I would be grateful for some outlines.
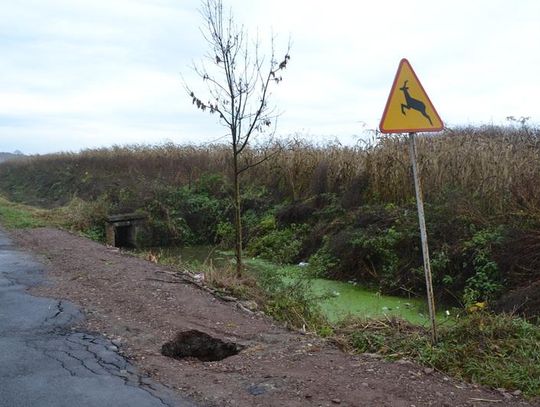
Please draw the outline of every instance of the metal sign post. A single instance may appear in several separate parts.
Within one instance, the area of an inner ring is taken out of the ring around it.
[[[437,337],[435,315],[435,306],[431,271],[423,202],[421,183],[417,160],[417,152],[415,138],[416,132],[435,132],[443,130],[444,125],[412,67],[407,59],[401,59],[385,108],[379,127],[382,133],[409,133],[409,150],[413,172],[419,221],[428,306],[431,325],[431,338],[432,344],[437,344]]]
[[[424,271],[426,283],[427,299],[428,303],[431,331],[431,338],[432,344],[437,344],[437,337],[435,315],[435,306],[429,252],[425,220],[422,189],[417,160],[417,153],[415,137],[415,133],[411,132],[409,135],[409,151],[413,173],[415,189],[421,239],[423,258]]]

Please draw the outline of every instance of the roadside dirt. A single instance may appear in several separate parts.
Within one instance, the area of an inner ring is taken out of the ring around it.
[[[239,309],[233,302],[226,302],[173,275],[172,270],[120,252],[64,231],[46,228],[11,232],[12,236],[21,248],[42,256],[50,283],[34,289],[34,294],[70,300],[82,307],[87,315],[84,329],[102,333],[114,339],[124,353],[140,368],[162,383],[192,397],[204,406],[489,406],[518,406],[531,405],[513,395],[460,382],[407,361],[389,363],[373,355],[351,355],[316,337],[289,331],[277,325],[268,318]],[[234,342],[244,347],[240,353],[220,361],[202,362],[194,358],[178,360],[160,355],[162,345],[175,337],[178,331],[198,330],[225,341]]]

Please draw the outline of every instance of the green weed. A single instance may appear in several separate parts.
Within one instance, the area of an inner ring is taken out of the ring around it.
[[[540,327],[510,315],[496,315],[485,312],[477,312],[457,320],[440,328],[438,345],[432,347],[427,329],[412,325],[400,320],[351,320],[344,323],[336,330],[338,340],[358,352],[378,352],[392,359],[401,358],[409,358],[458,378],[493,387],[511,390],[520,390],[529,397],[540,396]]]
[[[279,229],[268,225],[269,221],[267,217],[261,221],[261,229],[267,232],[259,237],[253,238],[247,248],[248,253],[252,256],[258,256],[278,264],[289,264],[297,259],[302,246],[302,237],[306,234],[307,230],[305,226],[299,226],[293,225],[289,228]]]
[[[0,197],[0,224],[8,229],[29,228],[33,228],[46,226],[48,222],[46,220],[46,211],[41,211],[24,205],[12,203]]]

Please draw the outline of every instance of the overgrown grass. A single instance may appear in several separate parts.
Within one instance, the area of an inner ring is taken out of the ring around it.
[[[439,331],[440,339],[436,346],[431,345],[429,332],[425,329],[396,319],[382,320],[349,320],[336,329],[337,341],[343,345],[357,352],[375,352],[380,353],[391,359],[408,358],[419,362],[455,377],[495,388],[502,388],[510,390],[520,390],[528,397],[540,397],[540,327],[514,316],[503,314],[497,315],[485,312],[478,312],[457,319],[455,323],[441,327]]]
[[[99,210],[101,202],[87,202],[76,199],[72,200],[67,206],[51,209],[44,209],[18,203],[12,202],[0,196],[0,225],[9,229],[20,229],[44,227],[60,227],[78,232],[82,235],[96,241],[104,242],[104,223],[99,224],[94,219],[100,215],[103,221],[107,211]]]
[[[280,152],[272,158],[242,174],[244,242],[247,253],[285,264],[310,260],[325,277],[343,280],[354,279],[386,294],[398,295],[419,294],[425,289],[406,139],[385,136],[354,146],[343,146],[338,143],[314,145],[299,138],[247,150],[245,157],[250,162],[256,162],[269,153]],[[425,135],[418,138],[419,160],[423,176],[429,239],[432,252],[436,298],[454,305],[494,299],[508,291],[538,279],[540,232],[540,193],[533,187],[540,176],[540,128],[520,127],[487,127],[449,129],[437,136]],[[11,200],[47,207],[70,206],[65,216],[73,215],[68,223],[95,239],[104,239],[104,215],[139,210],[148,213],[148,223],[141,241],[150,246],[230,243],[233,236],[229,150],[226,145],[184,146],[166,144],[155,146],[137,145],[33,157],[2,163],[0,167],[0,190]]]
[[[323,277],[344,281],[353,280],[389,295],[419,295],[425,291],[417,221],[406,139],[385,136],[353,146],[343,146],[337,143],[316,146],[299,138],[246,150],[246,160],[256,162],[269,153],[280,152],[242,174],[244,245],[247,254],[284,264],[307,262]],[[487,127],[448,129],[440,135],[424,135],[418,138],[420,165],[422,169],[434,287],[437,299],[451,305],[465,305],[479,301],[495,302],[501,295],[537,280],[540,261],[540,193],[533,187],[540,176],[540,129],[527,127],[524,122],[520,127]],[[208,244],[230,245],[233,239],[229,151],[227,145],[185,146],[167,144],[155,146],[137,145],[33,157],[0,164],[0,190],[13,200],[48,207],[69,206],[65,212],[68,224],[96,240],[104,240],[104,217],[109,214],[140,210],[148,214],[148,222],[139,242],[149,246]]]
[[[43,227],[58,222],[58,220],[50,211],[37,209],[29,206],[10,202],[4,198],[0,196],[0,225],[9,229],[17,229]]]

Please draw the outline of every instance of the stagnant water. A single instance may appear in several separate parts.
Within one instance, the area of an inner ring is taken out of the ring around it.
[[[330,321],[337,322],[349,316],[356,316],[377,318],[397,316],[415,324],[428,325],[429,321],[427,313],[427,306],[425,300],[418,298],[407,298],[384,295],[360,286],[353,282],[344,282],[326,279],[317,278],[308,280],[313,294],[322,297],[319,304],[322,311]],[[220,251],[210,246],[193,246],[180,248],[162,248],[155,250],[163,261],[196,265],[211,262],[218,267],[231,262],[233,257],[232,253]],[[255,274],[262,269],[272,269],[289,280],[302,273],[302,266],[279,266],[263,260],[246,258],[246,264]],[[444,318],[441,311],[439,317]]]

